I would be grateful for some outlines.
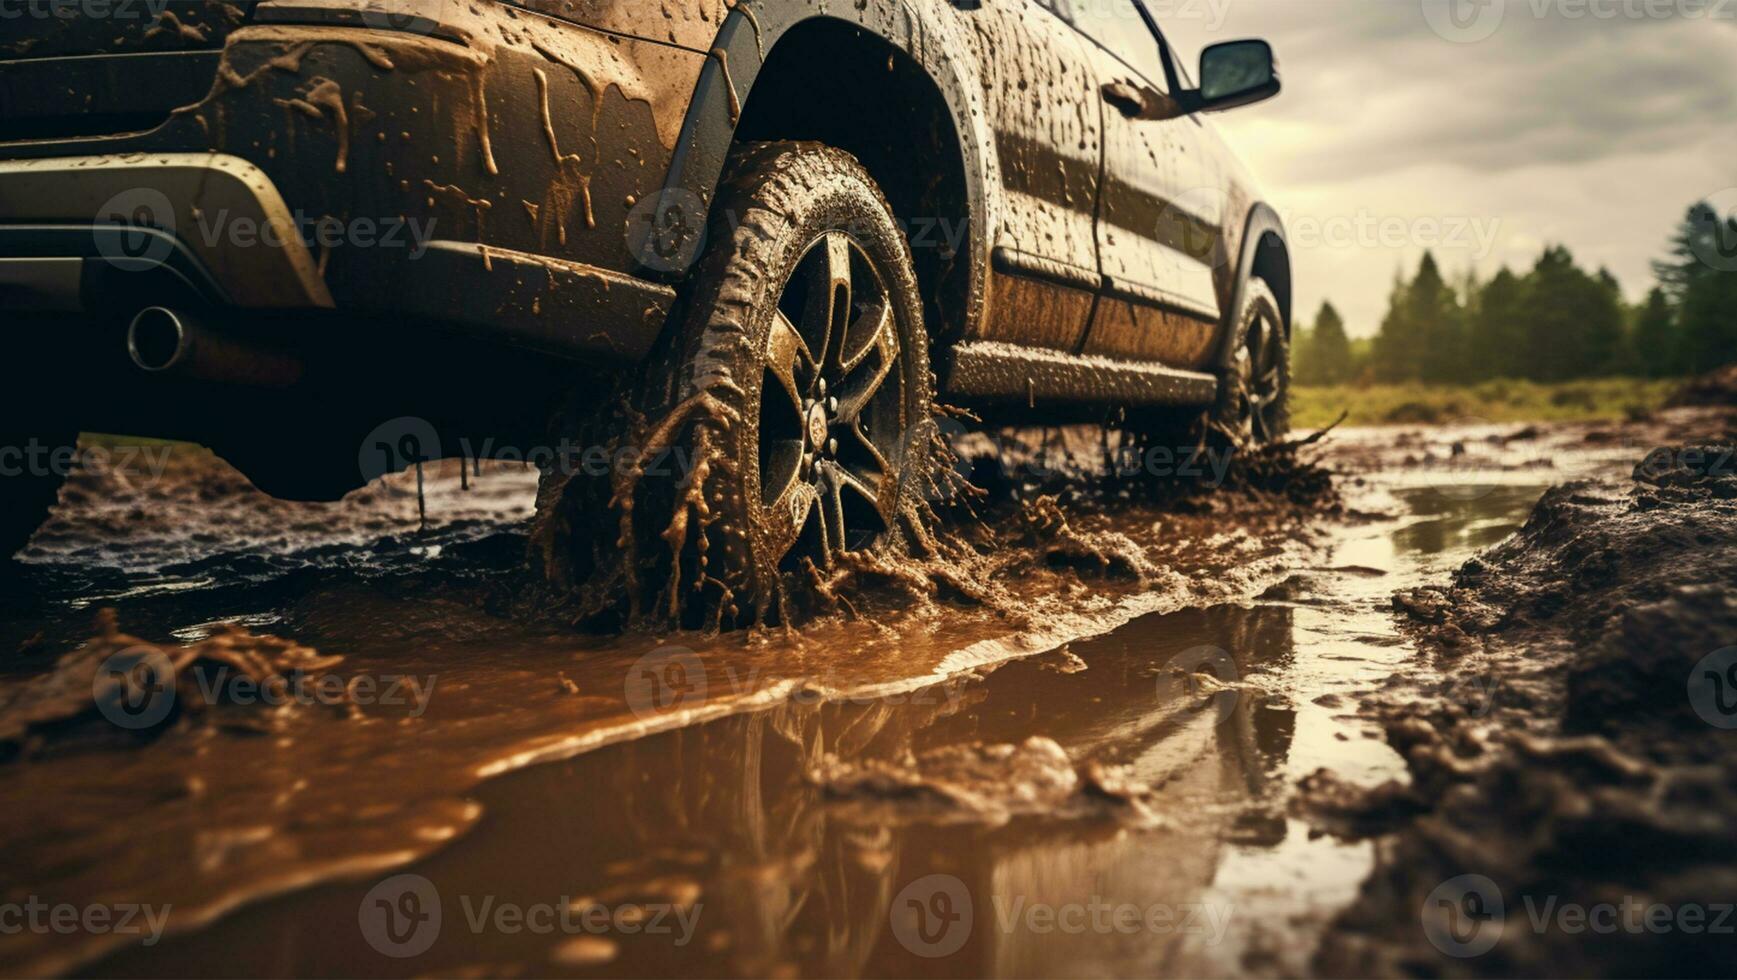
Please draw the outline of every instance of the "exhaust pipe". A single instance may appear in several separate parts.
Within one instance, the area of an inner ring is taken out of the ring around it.
[[[272,388],[290,387],[302,377],[302,361],[292,354],[244,341],[211,329],[184,311],[155,306],[142,309],[134,316],[127,330],[127,349],[133,363],[143,371],[204,381]]]

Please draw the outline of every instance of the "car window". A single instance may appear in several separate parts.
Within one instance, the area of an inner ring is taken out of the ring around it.
[[[1167,89],[1161,46],[1133,0],[1045,0],[1046,4],[1082,32],[1143,77],[1145,81],[1161,91]]]

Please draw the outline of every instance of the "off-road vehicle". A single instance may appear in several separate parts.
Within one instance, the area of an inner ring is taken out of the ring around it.
[[[0,0],[0,303],[9,353],[0,440],[8,448],[0,548],[18,550],[53,501],[61,474],[41,453],[96,430],[209,444],[270,495],[333,500],[383,472],[476,446],[547,446],[538,562],[580,581],[601,558],[663,543],[668,598],[696,588],[738,620],[764,613],[781,571],[917,532],[903,524],[929,486],[937,403],[969,407],[990,421],[1205,409],[1258,442],[1284,429],[1291,286],[1284,230],[1203,115],[1271,97],[1280,87],[1270,47],[1257,40],[1208,47],[1192,80],[1141,0],[129,0]],[[582,499],[602,533],[558,512]],[[597,472],[573,462],[600,445],[611,464]]]

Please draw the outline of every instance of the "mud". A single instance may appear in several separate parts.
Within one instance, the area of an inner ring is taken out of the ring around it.
[[[1322,944],[1315,966],[1329,975],[1729,975],[1737,966],[1727,936],[1713,926],[1728,904],[1737,869],[1729,859],[1737,754],[1722,696],[1730,656],[1716,653],[1737,638],[1737,456],[1724,444],[1659,445],[1627,477],[1572,481],[1547,491],[1517,534],[1459,566],[1449,584],[1399,591],[1392,602],[1428,668],[1397,676],[1363,705],[1407,763],[1410,781],[1358,788],[1322,771],[1305,784],[1298,806],[1322,829],[1346,836],[1381,834],[1377,869]],[[1561,907],[1612,906],[1601,928],[1553,915]],[[1685,927],[1677,915],[1687,908],[1707,923]],[[1716,435],[1730,420],[1714,417],[1701,432]],[[1474,904],[1496,918],[1463,919]]]
[[[843,819],[875,826],[918,820],[983,822],[994,825],[1005,824],[1015,816],[1041,816],[1057,819],[1077,819],[1083,815],[1112,813],[1137,826],[1154,826],[1158,819],[1143,802],[1152,790],[1133,781],[1125,767],[1107,768],[1095,762],[1078,771],[1065,750],[1051,738],[1035,736],[1019,744],[945,746],[914,758],[852,762],[829,755],[807,775],[830,800],[848,803]]]
[[[561,617],[528,615],[524,557],[537,474],[517,467],[427,467],[425,527],[409,473],[327,506],[272,503],[209,454],[177,448],[159,470],[80,472],[0,595],[1,703],[62,706],[11,742],[0,890],[14,901],[168,909],[160,939],[91,930],[0,935],[0,973],[120,975],[1060,975],[1292,975],[1347,962],[1352,973],[1455,969],[1390,952],[1419,946],[1417,899],[1376,897],[1396,875],[1393,850],[1447,810],[1444,774],[1483,771],[1416,732],[1496,705],[1518,776],[1597,800],[1674,786],[1665,817],[1705,814],[1676,797],[1723,798],[1716,756],[1665,762],[1597,730],[1554,731],[1543,719],[1570,659],[1527,647],[1532,668],[1480,687],[1495,640],[1453,653],[1434,624],[1394,616],[1392,597],[1436,582],[1519,527],[1549,482],[1631,473],[1639,446],[1714,439],[1725,423],[1701,409],[1623,425],[1345,431],[1294,451],[1300,473],[1335,471],[1332,499],[1299,506],[1280,485],[1178,491],[1118,472],[1097,431],[974,434],[959,441],[987,494],[956,503],[947,531],[967,542],[1016,616],[946,583],[869,569],[790,630],[579,633]],[[191,690],[173,684],[175,713],[138,735],[75,703],[83,669],[122,635],[190,666]],[[266,676],[329,673],[345,696],[270,704],[197,682],[219,650],[266,653]],[[407,957],[357,919],[403,873],[437,891],[445,923],[428,949]],[[909,908],[939,881],[975,910],[963,945],[944,954],[912,937]],[[524,909],[559,902],[607,913],[603,929],[505,929],[480,903]],[[1129,908],[1132,931],[1043,929],[1045,909]],[[1662,467],[1634,497],[1707,494],[1699,508],[1729,507],[1695,477]],[[1654,871],[1683,887],[1723,866],[1717,856]],[[1685,829],[1709,848],[1723,827],[1704,820]]]

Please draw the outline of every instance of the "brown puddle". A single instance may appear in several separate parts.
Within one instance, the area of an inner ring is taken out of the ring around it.
[[[11,801],[0,820],[7,901],[166,908],[166,935],[154,945],[110,932],[0,935],[0,972],[88,971],[108,975],[370,974],[1067,975],[1302,972],[1322,924],[1349,902],[1372,863],[1369,846],[1311,837],[1286,806],[1294,782],[1324,765],[1363,785],[1403,773],[1401,762],[1349,703],[1413,655],[1389,615],[1389,594],[1452,565],[1518,524],[1544,485],[1504,478],[1502,487],[1369,484],[1356,499],[1387,516],[1306,527],[1260,515],[1182,514],[1120,504],[1079,523],[1128,534],[1161,572],[1146,586],[1040,567],[1014,587],[1036,613],[1026,628],[979,609],[812,623],[797,634],[592,638],[483,613],[474,576],[441,564],[507,559],[523,538],[492,531],[486,514],[397,543],[321,548],[242,575],[221,556],[120,573],[49,560],[28,573],[44,597],[10,609],[4,639],[89,636],[88,582],[108,583],[124,629],[160,642],[196,639],[231,621],[345,658],[337,673],[376,682],[357,717],[301,708],[222,707],[255,715],[247,733],[214,724],[179,724],[141,747],[54,741],[5,765]],[[906,790],[936,779],[970,791],[948,795],[841,784],[838,775],[866,765],[898,770]],[[24,652],[7,684],[69,643],[64,637]]]

